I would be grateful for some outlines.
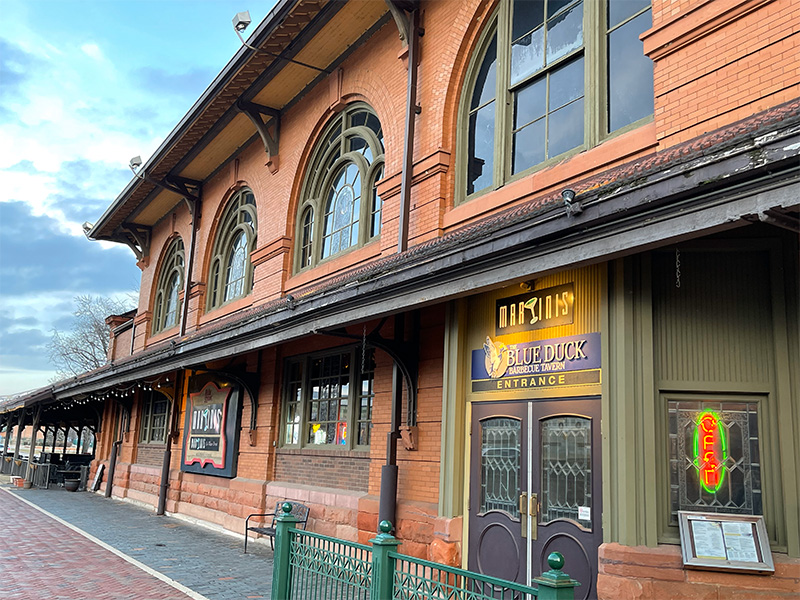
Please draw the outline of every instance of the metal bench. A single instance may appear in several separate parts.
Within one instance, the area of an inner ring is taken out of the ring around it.
[[[248,532],[252,531],[269,537],[270,541],[270,546],[274,551],[275,520],[278,515],[282,514],[281,507],[288,500],[276,502],[275,510],[271,513],[258,513],[250,514],[246,519],[245,528],[244,549],[244,553],[247,553]],[[296,526],[305,530],[308,519],[310,508],[301,503],[291,501],[292,509],[290,514],[295,517],[298,521]],[[272,519],[269,526],[261,525],[250,525],[250,519],[256,517],[270,517],[271,515]]]

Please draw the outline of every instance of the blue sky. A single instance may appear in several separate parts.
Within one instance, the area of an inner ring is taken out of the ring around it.
[[[126,246],[87,241],[80,227],[84,221],[95,222],[132,177],[127,162],[137,154],[146,160],[241,46],[230,22],[236,12],[249,10],[253,21],[249,34],[274,5],[273,0],[0,0],[0,243],[0,396],[45,386],[54,375],[45,349],[54,328],[68,329],[75,295],[84,294],[124,297],[138,289],[140,273],[133,254]]]

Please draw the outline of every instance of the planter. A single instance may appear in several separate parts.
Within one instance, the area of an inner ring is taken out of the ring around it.
[[[12,481],[15,486],[22,488],[24,483],[24,479],[18,476],[14,476],[13,478],[12,476]]]
[[[79,486],[80,480],[76,479],[68,479],[64,480],[64,489],[70,492],[76,492]]]
[[[25,489],[31,489],[32,485],[32,483],[31,481],[23,480],[23,482],[22,487]]]

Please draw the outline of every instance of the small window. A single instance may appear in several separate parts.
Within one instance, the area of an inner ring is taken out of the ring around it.
[[[759,414],[757,402],[714,401],[674,401],[668,401],[669,443],[670,525],[678,525],[677,514],[678,510],[743,514],[763,514],[759,436]]]
[[[221,218],[214,243],[208,282],[206,309],[212,310],[233,300],[246,296],[252,291],[253,279],[253,268],[250,257],[256,246],[257,223],[256,206],[253,193],[245,189],[234,195]]]
[[[296,268],[301,269],[315,265],[320,261],[363,245],[380,234],[382,202],[375,186],[383,175],[384,153],[382,127],[376,115],[365,104],[357,103],[347,108],[330,123],[314,151],[302,193],[303,200],[298,211],[296,241]]]
[[[169,246],[160,269],[153,309],[152,334],[156,334],[171,328],[177,325],[180,313],[180,294],[183,289],[184,279],[184,247],[181,238],[176,238]]]
[[[359,356],[359,349],[351,349],[347,351],[306,356],[289,362],[287,366],[282,439],[284,445],[323,448],[344,448],[349,449],[368,446],[370,442],[374,393],[374,350],[367,347],[362,362]]]
[[[162,444],[166,443],[167,426],[167,421],[169,406],[169,402],[168,398],[159,392],[153,390],[148,392],[142,401],[142,413],[141,417],[139,442],[143,444]]]

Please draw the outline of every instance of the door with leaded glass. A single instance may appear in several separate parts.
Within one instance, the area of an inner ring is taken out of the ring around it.
[[[549,568],[545,559],[552,551],[560,551],[566,558],[565,571],[582,583],[576,590],[576,598],[596,598],[597,550],[601,542],[600,417],[599,399],[473,403],[469,511],[469,568],[489,575],[530,584],[533,578]]]

